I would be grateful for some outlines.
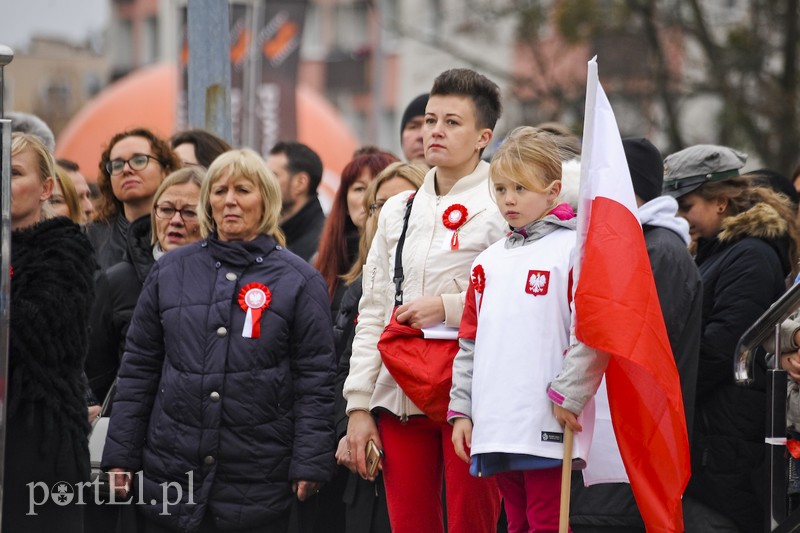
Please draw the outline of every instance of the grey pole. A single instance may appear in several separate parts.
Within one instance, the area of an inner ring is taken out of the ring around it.
[[[227,0],[188,0],[188,12],[187,17],[189,54],[188,67],[188,116],[189,126],[193,128],[203,128],[223,138],[228,142],[232,142],[231,121],[231,92],[229,8]]]
[[[7,46],[0,44],[0,118],[4,118],[4,87],[3,68],[13,60],[13,50]]]
[[[385,57],[383,47],[384,6],[382,0],[377,0],[372,3],[373,15],[373,27],[374,43],[371,68],[372,74],[372,110],[369,125],[371,140],[370,142],[381,146],[387,145],[383,138],[383,113],[384,71]]]
[[[6,428],[6,418],[9,332],[11,229],[11,197],[10,193],[11,175],[11,121],[4,118],[3,102],[4,96],[3,68],[13,60],[13,49],[0,44],[0,390],[0,457],[0,527],[2,527],[2,509],[4,474],[4,467]]]

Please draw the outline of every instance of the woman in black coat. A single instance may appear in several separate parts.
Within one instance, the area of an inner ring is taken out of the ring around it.
[[[201,184],[205,170],[197,166],[190,166],[176,171],[165,178],[154,195],[150,216],[139,218],[131,224],[126,235],[127,251],[124,260],[96,274],[96,295],[90,319],[92,333],[85,368],[92,389],[96,397],[102,402],[116,377],[123,351],[125,336],[136,304],[144,282],[154,261],[166,252],[199,240],[198,201]]]
[[[335,359],[326,285],[317,271],[283,247],[283,237],[278,227],[281,204],[278,182],[253,150],[234,150],[219,157],[209,169],[200,194],[200,223],[205,239],[168,253],[154,264],[144,286],[129,328],[102,465],[115,477],[118,495],[133,494],[146,531],[200,531],[285,532],[293,499],[304,500],[314,497],[321,483],[328,481],[334,469],[333,394]]]
[[[127,247],[127,233],[132,222],[144,217],[149,217],[154,195],[159,185],[167,175],[181,166],[180,161],[167,142],[145,128],[136,128],[115,134],[101,156],[98,184],[101,195],[96,215],[92,223],[87,226],[87,234],[96,251],[97,262],[100,269],[106,269],[124,260]]]
[[[359,303],[362,293],[362,271],[376,227],[381,207],[390,197],[403,191],[416,190],[422,185],[426,171],[421,165],[396,162],[391,164],[378,174],[368,187],[364,200],[364,208],[367,216],[359,247],[359,254],[351,270],[343,279],[347,285],[334,324],[334,334],[338,365],[336,388],[336,422],[337,436],[340,440],[337,458],[342,465],[354,469],[356,465],[350,464],[346,449],[347,416],[345,411],[346,405],[342,393],[343,385],[348,373]],[[391,531],[388,516],[383,479],[380,475],[373,481],[364,480],[356,473],[341,469],[337,478],[342,479],[341,498],[345,505],[345,524],[347,533],[387,533]],[[323,529],[317,528],[317,532],[322,533]],[[331,489],[332,485],[322,490]]]
[[[87,345],[87,320],[93,293],[92,277],[94,269],[91,246],[78,225],[66,218],[50,218],[45,202],[52,192],[55,164],[52,156],[37,138],[26,134],[14,134],[12,138],[12,163],[11,208],[12,236],[8,395],[2,525],[6,532],[37,531],[83,532],[83,508],[75,502],[79,488],[76,484],[88,481],[89,472],[87,407],[81,373]]]
[[[668,191],[679,200],[679,214],[689,221],[691,234],[695,240],[692,246],[703,284],[702,331],[695,404],[694,431],[692,439],[692,475],[686,494],[735,522],[740,531],[762,531],[765,518],[765,508],[762,497],[767,481],[764,459],[764,434],[766,409],[764,353],[757,358],[754,384],[746,388],[734,383],[733,367],[734,355],[739,336],[753,324],[786,289],[786,278],[797,275],[799,235],[794,212],[787,199],[754,181],[753,176],[739,176],[736,170],[745,162],[734,156],[741,155],[727,147],[697,146],[667,157],[668,176],[682,176],[665,182]],[[698,528],[687,521],[687,531]]]

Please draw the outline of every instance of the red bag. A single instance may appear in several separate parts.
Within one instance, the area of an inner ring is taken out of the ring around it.
[[[398,323],[395,317],[397,309],[403,302],[403,286],[404,277],[402,263],[402,254],[411,211],[415,194],[411,194],[407,201],[402,230],[397,244],[395,256],[395,267],[393,279],[395,286],[395,305],[390,322],[383,331],[377,345],[384,365],[406,395],[432,420],[442,422],[446,420],[452,377],[452,364],[458,349],[458,340],[446,340],[424,339],[422,330]]]
[[[449,397],[452,380],[452,364],[458,349],[458,340],[425,339],[421,330],[397,322],[394,309],[390,323],[385,328],[377,345],[383,362],[389,372],[409,399],[431,419],[440,422],[445,421],[449,403]]]

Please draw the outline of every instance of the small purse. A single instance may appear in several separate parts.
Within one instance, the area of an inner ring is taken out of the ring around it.
[[[402,263],[402,253],[414,196],[413,194],[408,200],[404,217],[402,232],[398,241],[395,257],[394,281],[395,287],[395,304],[390,321],[385,328],[377,344],[384,365],[408,398],[430,418],[435,421],[445,422],[452,379],[452,364],[458,349],[458,340],[446,340],[424,339],[422,330],[398,323],[395,317],[397,308],[403,303],[402,285],[404,278]]]
[[[108,474],[101,469],[102,457],[109,425],[110,419],[109,413],[116,387],[116,379],[112,384],[103,402],[99,416],[94,421],[89,437],[89,448],[91,472],[90,477],[91,484],[98,483],[99,489],[99,494],[104,497],[108,497],[110,493]]]

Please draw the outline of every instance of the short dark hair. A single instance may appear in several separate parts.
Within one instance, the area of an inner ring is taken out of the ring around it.
[[[229,143],[212,133],[202,129],[191,129],[176,133],[170,139],[170,143],[173,149],[182,144],[188,143],[193,145],[195,150],[195,156],[199,165],[203,167],[208,168],[211,164],[219,155],[232,149]]]
[[[500,90],[497,84],[480,74],[470,69],[457,68],[448,70],[440,74],[434,81],[430,96],[443,96],[452,95],[469,97],[473,102],[476,112],[476,119],[478,127],[493,129],[502,113],[502,106],[500,98]]]
[[[65,159],[56,159],[56,164],[61,167],[65,170],[69,172],[79,172],[79,165],[75,162],[71,160]]]
[[[317,189],[322,179],[323,165],[319,156],[316,152],[306,145],[298,142],[288,141],[279,141],[270,150],[269,155],[277,155],[284,154],[288,160],[287,167],[288,171],[292,174],[303,172],[307,173],[310,179],[309,184],[309,196],[315,196],[317,193]]]

